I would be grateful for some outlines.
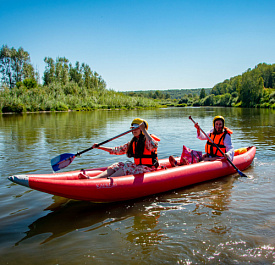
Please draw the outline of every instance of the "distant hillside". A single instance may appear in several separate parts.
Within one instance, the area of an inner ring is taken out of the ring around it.
[[[198,88],[196,89],[176,89],[160,90],[156,90],[138,91],[132,91],[122,92],[124,93],[131,96],[135,95],[140,95],[146,97],[154,97],[155,94],[165,95],[169,95],[169,98],[174,99],[180,99],[186,95],[192,94],[193,95],[197,95],[199,96],[202,88]],[[209,95],[212,88],[204,88],[207,96],[208,95]]]

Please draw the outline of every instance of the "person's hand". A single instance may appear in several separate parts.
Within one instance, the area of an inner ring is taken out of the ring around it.
[[[229,156],[226,152],[224,155],[224,159],[227,159],[225,160],[229,159]]]
[[[200,125],[199,127],[198,123],[195,123],[194,127],[197,129],[197,134],[199,137],[200,133]]]
[[[142,131],[146,130],[146,127],[145,122],[142,122],[139,126],[139,127]]]
[[[198,130],[200,130],[200,126],[197,124],[199,123],[195,123],[194,127]]]
[[[98,144],[96,143],[94,143],[92,147],[93,149],[97,149],[98,148]]]

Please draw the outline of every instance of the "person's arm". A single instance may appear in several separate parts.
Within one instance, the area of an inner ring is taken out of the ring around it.
[[[197,137],[201,136],[200,135],[200,125],[199,127],[198,123],[195,123],[194,127],[197,129]]]
[[[145,127],[145,123],[143,122],[139,127],[145,136],[146,138],[146,146],[148,150],[150,150],[157,149],[158,145],[158,142],[152,138],[150,134],[147,131]]]
[[[198,124],[199,123],[195,123],[194,127],[197,129],[197,138],[201,140],[208,140],[207,136],[206,136],[201,132],[200,127]],[[209,132],[205,133],[209,136],[211,131]]]
[[[112,149],[113,148],[107,147],[97,146],[97,143],[96,143],[92,146],[94,150],[95,149],[98,149],[109,152],[110,153]]]
[[[97,146],[96,142],[93,146],[93,148],[99,149],[105,151],[109,152],[109,154],[114,155],[122,155],[126,153],[129,145],[129,143],[127,143],[123,145],[117,147],[111,148],[109,147]]]
[[[225,156],[232,161],[234,157],[234,149],[231,139],[231,137],[227,134],[225,137],[224,142],[225,148],[226,146],[226,151]]]

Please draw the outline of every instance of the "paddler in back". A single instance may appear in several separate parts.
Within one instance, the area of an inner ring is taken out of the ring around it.
[[[207,140],[207,142],[205,146],[205,150],[206,154],[203,155],[203,160],[206,161],[213,161],[219,159],[230,159],[232,162],[234,155],[234,148],[232,144],[231,138],[231,134],[234,132],[225,126],[225,120],[223,116],[216,116],[213,120],[213,127],[210,131],[206,133],[221,150],[224,154],[224,157],[223,155],[213,143],[202,133],[198,124],[196,122],[194,126],[197,130],[197,138],[201,140]]]

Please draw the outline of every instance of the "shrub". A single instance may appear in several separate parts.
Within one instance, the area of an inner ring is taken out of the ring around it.
[[[53,106],[51,107],[56,111],[68,111],[69,109],[67,105],[62,102],[55,102]]]
[[[15,102],[11,102],[13,103],[8,103],[2,107],[2,112],[4,113],[11,112],[22,113],[25,109],[25,108],[23,104],[18,102],[17,103]]]
[[[272,100],[270,99],[275,99],[275,91],[273,92],[269,95],[269,99]]]
[[[26,88],[31,89],[37,87],[37,81],[34,79],[25,79],[23,82],[23,84]]]
[[[71,81],[71,82],[66,85],[65,84],[64,90],[64,92],[67,96],[69,94],[73,95],[77,95],[79,92],[79,87],[75,82]]]

